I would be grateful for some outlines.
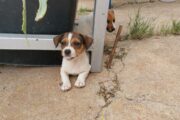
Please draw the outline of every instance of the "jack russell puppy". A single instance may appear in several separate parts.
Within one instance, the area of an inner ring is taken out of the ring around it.
[[[73,31],[77,32],[90,36],[92,36],[93,22],[93,13],[90,13],[92,14],[82,16],[81,15],[77,21],[79,23],[75,24],[74,29]],[[109,9],[108,12],[107,21],[106,30],[109,32],[113,32],[115,29],[115,13],[113,9]]]
[[[73,32],[68,32],[61,35],[56,36],[53,40],[56,47],[57,47],[59,43],[61,46],[61,50],[63,58],[62,65],[60,73],[62,81],[61,91],[66,91],[70,89],[71,87],[71,83],[69,79],[69,75],[78,75],[78,77],[75,83],[75,86],[80,88],[85,86],[85,82],[88,75],[90,71],[91,67],[90,63],[89,62],[89,57],[87,53],[87,49],[92,45],[93,41],[93,39],[85,35],[79,33]]]

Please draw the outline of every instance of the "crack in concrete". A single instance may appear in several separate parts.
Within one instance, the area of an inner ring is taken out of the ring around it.
[[[108,81],[99,82],[100,90],[98,91],[98,95],[104,98],[102,99],[105,101],[105,105],[102,106],[99,111],[95,117],[96,120],[99,118],[104,108],[108,107],[113,101],[113,97],[114,98],[117,91],[120,91],[120,84],[118,80],[118,76],[117,73],[115,73],[113,72],[115,76],[114,80]],[[109,82],[111,86],[105,86],[108,85]]]
[[[101,107],[99,111],[95,117],[95,120],[97,120],[100,116],[104,108],[108,107],[112,102],[113,101],[106,103],[105,105]]]
[[[165,106],[172,107],[177,107],[180,105],[168,104],[160,101],[156,101],[148,99],[147,99],[145,95],[144,95],[140,96],[136,98],[124,97],[126,100],[140,103],[147,102],[149,102],[157,104],[161,104]],[[141,97],[143,96],[143,98]]]
[[[98,95],[102,97],[103,97],[104,101],[105,101],[105,105],[101,107],[99,111],[95,117],[95,120],[97,120],[100,116],[104,108],[108,107],[113,101],[113,98],[115,98],[117,92],[120,91],[122,92],[120,83],[118,79],[118,74],[119,72],[117,73],[113,71],[108,71],[111,72],[115,75],[115,76],[114,80],[108,81],[99,82],[100,90],[98,91]],[[118,55],[115,56],[116,59],[120,59],[121,62],[123,66],[121,70],[119,71],[121,72],[123,71],[125,67],[124,58],[126,57],[128,53],[126,48],[120,48],[118,52]],[[109,82],[113,82],[114,85],[109,88],[104,84]]]
[[[124,70],[125,66],[124,60],[128,53],[127,49],[125,48],[120,48],[117,55],[115,57],[116,59],[120,59],[120,60],[122,64],[122,69],[119,71],[122,72]]]
[[[111,98],[115,97],[115,93],[120,89],[119,87],[119,83],[118,78],[116,73],[115,75],[115,79],[111,81],[99,82],[100,89],[98,93],[99,96],[102,96],[105,102],[108,102],[110,98]],[[112,82],[115,84],[109,87],[108,85],[109,89],[108,87],[107,89],[107,86],[104,84],[107,83],[108,84],[108,82]]]
[[[161,102],[162,101],[157,101],[149,100],[145,100],[142,102],[149,102],[154,103],[158,104],[156,103],[161,104],[165,106],[172,107],[177,107],[180,108],[178,107],[179,105],[170,104]]]
[[[115,76],[114,80],[109,81],[99,82],[100,90],[98,91],[98,95],[102,97],[103,97],[104,101],[105,101],[105,105],[102,106],[99,111],[95,117],[95,120],[97,120],[100,116],[102,113],[103,109],[107,107],[112,103],[114,98],[115,98],[117,92],[120,91],[121,91],[120,86],[120,82],[119,82],[117,73],[113,72]],[[107,82],[112,82],[111,85],[113,82],[113,86],[112,86],[108,88],[105,84],[109,83]]]

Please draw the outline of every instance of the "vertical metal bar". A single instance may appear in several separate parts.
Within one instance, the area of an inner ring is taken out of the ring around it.
[[[95,3],[94,20],[93,34],[94,40],[94,45],[93,47],[91,59],[92,67],[91,71],[94,72],[100,72],[102,69],[103,57],[104,43],[106,28],[107,22],[106,24],[107,20],[107,16],[109,4],[110,1],[108,0],[96,0]]]

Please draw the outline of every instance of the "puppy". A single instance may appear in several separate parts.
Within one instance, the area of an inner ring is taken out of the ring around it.
[[[69,75],[78,75],[78,77],[75,83],[75,86],[80,88],[85,86],[85,82],[88,75],[90,71],[91,67],[91,66],[89,63],[89,57],[87,53],[87,49],[90,47],[93,42],[93,39],[85,35],[79,33],[73,32],[69,32],[61,35],[56,36],[53,40],[56,47],[57,47],[60,42],[61,48],[61,50],[63,58],[62,65],[60,73],[62,81],[63,85],[62,83],[61,89],[62,91],[66,91],[70,89],[71,88],[71,84],[69,79]]]
[[[109,32],[113,32],[114,31],[116,27],[115,26],[115,14],[113,9],[109,9],[108,11],[107,24],[106,30]]]
[[[92,36],[93,22],[93,13],[90,13],[92,14],[82,16],[81,15],[77,21],[78,23],[79,24],[75,24],[74,29],[75,32],[77,32],[85,34],[89,36]],[[115,14],[113,9],[109,9],[108,12],[107,21],[106,30],[109,32],[113,32],[115,29]]]

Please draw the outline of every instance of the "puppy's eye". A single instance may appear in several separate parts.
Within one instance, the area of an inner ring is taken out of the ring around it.
[[[110,22],[110,20],[107,20],[108,25]]]
[[[115,22],[115,19],[113,19],[113,22]]]
[[[79,42],[74,42],[73,44],[78,47],[82,46],[81,45],[81,43]]]
[[[61,45],[64,46],[68,43],[65,42],[61,42]]]

